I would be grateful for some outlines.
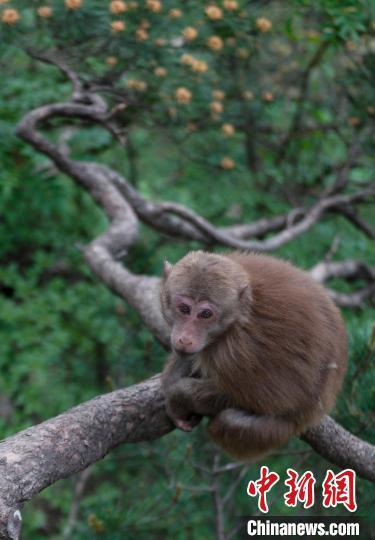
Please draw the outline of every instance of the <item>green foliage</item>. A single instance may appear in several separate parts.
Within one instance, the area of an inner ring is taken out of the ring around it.
[[[62,0],[39,2],[16,0],[0,4],[0,51],[3,79],[0,88],[0,157],[2,165],[0,188],[0,331],[0,432],[2,438],[103,392],[141,380],[160,370],[166,355],[132,311],[93,278],[81,258],[80,247],[106,228],[106,220],[87,194],[14,135],[15,125],[27,111],[43,104],[70,99],[70,85],[52,65],[29,58],[26,47],[39,55],[54,46],[88,83],[104,87],[110,106],[127,105],[116,117],[129,138],[126,148],[114,143],[106,131],[98,126],[56,123],[46,126],[48,136],[56,140],[62,133],[75,158],[106,163],[128,176],[145,198],[179,201],[222,226],[278,215],[293,206],[309,203],[326,187],[332,185],[352,143],[367,129],[374,114],[374,11],[372,3],[331,0],[262,3],[238,1],[238,9],[231,10],[218,3],[222,16],[212,20],[201,2],[163,2],[159,13],[154,2],[128,2],[125,13],[111,14],[109,1],[86,0],[76,9],[68,9]],[[72,537],[78,540],[96,538],[213,538],[214,519],[211,493],[181,489],[213,481],[201,468],[211,468],[213,451],[201,426],[193,436],[175,433],[155,443],[119,448],[91,470]],[[345,312],[350,338],[351,357],[348,378],[335,414],[348,429],[368,440],[375,440],[370,420],[375,400],[374,355],[369,346],[374,310],[368,307],[362,311]],[[340,240],[333,258],[340,260],[352,258],[375,264],[373,244],[342,217],[329,216],[305,235],[280,249],[277,253],[308,269],[327,254],[335,238]],[[61,538],[72,503],[76,477],[53,485],[25,508],[26,538]],[[159,275],[164,257],[172,261],[199,244],[171,242],[142,226],[142,235],[125,262],[133,271]],[[307,445],[294,440],[289,447],[300,454],[272,456],[265,462],[282,476],[289,465],[302,472],[309,467],[320,478],[329,465],[313,453],[304,454]],[[372,179],[374,142],[368,135],[363,142],[364,151],[349,174],[349,191]],[[227,512],[228,523],[235,516],[255,513],[255,503],[244,493],[248,479],[258,477],[258,465],[253,465],[235,491]],[[360,514],[369,514],[374,494],[366,482],[358,481]],[[228,473],[219,478],[222,494],[229,488],[234,474]],[[280,493],[270,514],[286,514]],[[198,30],[196,39],[182,39],[188,26]],[[20,19],[8,25],[9,9],[16,9]],[[127,25],[123,31],[111,31],[111,23],[119,21]],[[37,8],[51,7],[51,17],[38,16]],[[373,223],[373,209],[365,208],[360,215]],[[340,281],[331,285],[345,292],[353,287]],[[294,133],[290,129],[301,107],[300,124]],[[180,17],[171,16],[171,9],[181,9]],[[301,82],[306,77],[306,92]]]

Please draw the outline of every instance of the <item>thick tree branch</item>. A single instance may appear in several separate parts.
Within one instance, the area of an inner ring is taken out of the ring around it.
[[[170,432],[174,427],[166,415],[158,375],[139,384],[103,395],[80,405],[58,416],[19,433],[5,440],[0,443],[0,539],[18,539],[20,534],[20,523],[19,518],[23,503],[54,482],[83,470],[91,464],[101,459],[111,450],[120,444],[154,440]],[[319,426],[308,431],[302,438],[326,459],[342,467],[352,467],[361,477],[375,482],[375,447],[359,439],[345,430],[329,417],[325,417]]]
[[[111,450],[123,442],[149,441],[160,437],[171,431],[173,426],[165,414],[163,397],[160,390],[159,377],[154,377],[138,385],[103,395],[80,405],[55,418],[33,427],[5,440],[0,443],[0,538],[18,538],[17,517],[23,503],[31,498],[40,491],[58,480],[74,474],[84,469],[89,465],[101,459]]]
[[[91,269],[105,283],[138,311],[144,323],[162,343],[167,343],[165,324],[160,314],[158,294],[158,279],[146,276],[136,276],[130,272],[117,260],[125,255],[138,236],[138,220],[131,206],[118,190],[120,182],[127,185],[131,194],[131,187],[118,175],[105,166],[93,163],[86,163],[73,160],[56,146],[43,137],[37,130],[39,124],[56,115],[76,116],[101,121],[106,115],[106,108],[102,101],[94,99],[87,104],[68,103],[41,107],[27,114],[17,127],[19,136],[52,159],[59,169],[66,173],[89,192],[93,198],[103,209],[110,221],[110,225],[106,231],[89,245],[84,248],[84,255]],[[116,186],[112,180],[113,175],[118,180]]]
[[[346,430],[338,424],[329,416],[325,416],[321,423],[316,427],[307,431],[302,437],[316,452],[323,456],[329,461],[341,467],[352,468],[359,476],[375,482],[375,446],[363,441]]]

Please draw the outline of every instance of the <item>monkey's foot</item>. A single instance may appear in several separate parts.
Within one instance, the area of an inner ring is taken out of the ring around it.
[[[183,431],[188,432],[192,431],[193,427],[190,422],[186,420],[174,418],[174,422],[177,428],[181,429]]]
[[[173,420],[175,426],[183,431],[187,432],[191,432],[195,426],[199,423],[202,417],[198,415],[191,415],[188,419],[179,417],[174,417]]]

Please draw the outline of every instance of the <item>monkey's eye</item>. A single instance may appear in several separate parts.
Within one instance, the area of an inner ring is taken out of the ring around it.
[[[180,304],[178,307],[179,311],[183,314],[190,314],[191,309],[190,308],[187,304]]]
[[[207,309],[205,309],[198,314],[198,318],[202,318],[207,319],[211,318],[213,314],[211,310]]]

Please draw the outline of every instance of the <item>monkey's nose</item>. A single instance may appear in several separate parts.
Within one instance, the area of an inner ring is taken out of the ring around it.
[[[179,337],[178,342],[180,345],[185,346],[190,346],[194,343],[191,340],[191,339],[184,337]]]

